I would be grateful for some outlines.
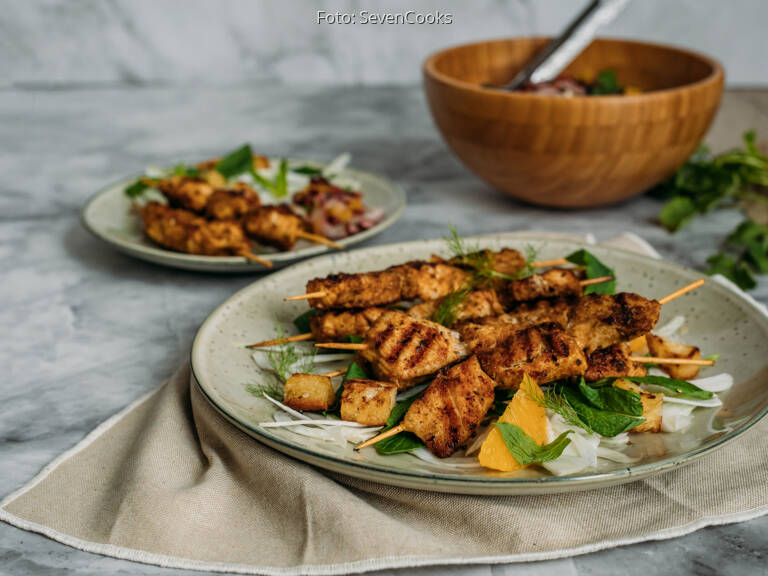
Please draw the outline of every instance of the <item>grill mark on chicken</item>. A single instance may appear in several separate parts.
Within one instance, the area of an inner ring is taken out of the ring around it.
[[[459,334],[433,322],[415,319],[400,311],[388,310],[372,325],[366,339],[366,348],[359,353],[370,365],[377,378],[397,384],[401,388],[407,388],[423,380],[441,368],[458,360],[466,355],[466,348],[460,340]]]
[[[599,349],[588,355],[587,360],[588,367],[584,377],[588,381],[596,381],[606,378],[613,377],[636,376],[646,376],[647,370],[642,363],[630,361],[631,351],[628,343],[619,343],[611,346]]]

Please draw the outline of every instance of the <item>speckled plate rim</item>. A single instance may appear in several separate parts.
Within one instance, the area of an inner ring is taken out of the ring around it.
[[[354,462],[334,456],[318,453],[298,445],[287,442],[239,419],[216,401],[206,389],[206,384],[197,374],[196,359],[202,352],[202,340],[205,329],[229,303],[254,291],[263,280],[257,280],[234,294],[215,309],[200,326],[193,342],[190,357],[190,381],[222,416],[242,431],[262,443],[287,455],[323,469],[356,478],[405,488],[459,494],[484,495],[516,495],[549,494],[594,489],[636,481],[683,466],[731,443],[750,429],[768,414],[768,406],[758,411],[737,429],[730,431],[723,437],[682,454],[654,462],[607,472],[530,478],[485,478],[425,472],[402,471],[366,463]],[[687,277],[692,281],[701,277],[701,272],[667,261],[656,259],[620,248],[602,247],[603,250],[620,253],[658,267],[668,269]],[[706,288],[733,296],[744,306],[753,311],[755,319],[768,329],[768,314],[745,294],[736,289],[717,282],[708,282]],[[498,239],[511,241],[523,239],[532,242],[569,242],[561,238],[529,236],[522,238],[513,234],[492,234],[466,238],[470,241]],[[366,248],[355,252],[356,257],[372,256],[381,251],[420,246],[421,240]],[[332,263],[332,255],[312,259],[315,264]],[[279,275],[292,270],[284,270],[271,275],[272,281]]]
[[[92,220],[90,213],[92,206],[106,195],[115,194],[117,189],[137,180],[142,174],[136,174],[119,179],[101,188],[89,197],[80,212],[80,221],[83,227],[95,237],[123,253],[153,263],[180,269],[222,273],[269,272],[270,269],[256,262],[252,262],[236,256],[205,256],[185,254],[124,239],[101,230]],[[341,175],[351,178],[364,178],[375,183],[388,192],[396,208],[386,214],[384,219],[369,229],[337,241],[345,247],[355,245],[375,236],[395,223],[404,213],[407,202],[406,195],[402,187],[390,180],[369,172],[349,168],[342,171]],[[321,245],[316,245],[297,250],[259,254],[279,267],[301,260],[334,251],[334,249]],[[317,162],[290,159],[288,161],[317,166]]]

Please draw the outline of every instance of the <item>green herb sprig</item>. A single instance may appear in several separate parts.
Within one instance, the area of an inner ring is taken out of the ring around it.
[[[311,353],[307,354],[300,353],[298,349],[292,343],[282,342],[277,349],[267,352],[267,358],[274,371],[283,383],[291,376],[290,370],[298,364],[299,372],[304,373],[310,373],[314,372],[314,361],[316,350],[313,348]],[[281,339],[285,337],[285,330],[282,325],[276,326],[277,338]]]
[[[699,214],[704,214],[712,210],[740,208],[749,212],[749,206],[765,205],[768,201],[768,157],[757,149],[755,131],[748,131],[743,136],[743,147],[715,155],[707,148],[703,146],[671,177],[657,186],[649,193],[667,201],[659,214],[660,223],[671,232],[676,232],[688,224]],[[744,289],[752,289],[757,285],[753,275],[768,273],[768,228],[748,216],[728,237],[724,244],[725,251],[714,254],[708,258],[708,274],[722,274]]]
[[[288,165],[287,160],[283,159],[278,166],[278,170],[273,179],[266,178],[255,170],[253,164],[253,153],[250,144],[245,144],[224,157],[216,164],[216,170],[228,180],[235,177],[246,173],[250,175],[257,184],[277,198],[283,197],[288,194],[288,186],[287,181]]]

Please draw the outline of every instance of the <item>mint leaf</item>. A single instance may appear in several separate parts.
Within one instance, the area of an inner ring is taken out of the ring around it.
[[[523,466],[535,463],[545,462],[557,459],[571,441],[567,436],[572,431],[567,431],[563,433],[550,443],[543,446],[539,445],[519,427],[513,424],[501,422],[497,422],[493,424],[499,430],[506,446],[516,461]]]
[[[614,279],[603,283],[587,286],[584,290],[584,294],[589,294],[593,293],[600,294],[614,294],[616,289],[615,274],[614,270],[608,267],[604,264],[595,256],[586,250],[582,249],[572,253],[564,258],[570,262],[585,269],[587,278],[596,278],[606,276],[613,276]]]
[[[619,413],[634,416],[642,416],[643,410],[642,403],[640,395],[634,392],[611,386],[591,386],[586,384],[583,377],[578,384],[579,390],[586,401],[594,407],[601,410]]]
[[[289,170],[294,173],[310,176],[322,176],[322,168],[312,166],[308,165],[303,165],[301,166],[293,167]]]
[[[670,232],[676,232],[688,223],[692,219],[696,212],[696,206],[690,198],[683,196],[678,196],[669,200],[662,209],[659,216],[660,223]]]
[[[253,157],[252,150],[249,144],[246,144],[227,155],[218,162],[216,166],[216,170],[227,179],[230,179],[241,174],[253,171]]]

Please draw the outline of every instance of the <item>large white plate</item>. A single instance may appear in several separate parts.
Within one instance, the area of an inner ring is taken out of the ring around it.
[[[434,253],[444,253],[444,243],[438,240],[384,246],[321,257],[294,266],[253,283],[227,300],[203,323],[195,339],[192,352],[193,379],[213,405],[234,424],[258,440],[282,452],[316,466],[357,477],[398,486],[447,492],[479,494],[516,494],[549,493],[600,487],[639,479],[682,465],[716,448],[721,448],[757,422],[768,410],[768,319],[761,309],[730,288],[713,281],[692,293],[663,307],[661,324],[682,313],[687,319],[687,340],[700,346],[704,354],[721,353],[718,366],[709,373],[729,372],[736,382],[731,390],[721,395],[724,405],[718,409],[697,409],[693,425],[683,433],[635,434],[627,453],[638,458],[631,466],[601,460],[597,471],[558,478],[533,468],[510,474],[477,469],[452,469],[422,461],[408,454],[381,456],[372,448],[356,453],[351,449],[294,434],[286,429],[262,428],[257,423],[271,420],[274,409],[269,403],[250,394],[245,386],[256,381],[256,371],[245,344],[274,337],[276,323],[289,325],[294,317],[308,308],[303,302],[283,303],[284,295],[304,293],[306,280],[334,272],[378,269],[414,258],[425,258]],[[619,290],[636,292],[651,297],[660,297],[700,277],[700,273],[666,262],[615,249],[587,247],[617,272]],[[499,236],[477,239],[484,246],[496,249],[504,245],[519,248],[530,242],[539,248],[539,258],[558,258],[582,246],[572,242],[548,239],[509,240]]]
[[[135,175],[109,186],[92,196],[83,209],[81,219],[85,228],[97,237],[120,251],[135,257],[155,263],[176,268],[222,273],[260,271],[268,270],[263,265],[238,257],[190,255],[167,250],[153,243],[143,235],[140,219],[131,209],[131,201],[122,193],[125,187],[140,176]],[[365,204],[371,210],[382,209],[385,218],[372,228],[339,241],[343,246],[351,246],[374,236],[395,222],[403,213],[406,203],[405,195],[402,189],[390,181],[370,173],[349,169],[339,172],[339,178],[359,183]],[[262,253],[255,249],[260,255],[273,262],[274,268],[279,268],[305,258],[318,255],[334,249],[300,240],[292,251],[276,252],[265,249]],[[311,164],[296,159],[295,164]]]

